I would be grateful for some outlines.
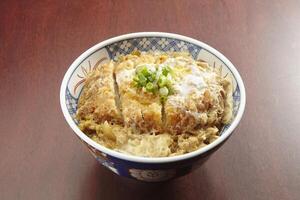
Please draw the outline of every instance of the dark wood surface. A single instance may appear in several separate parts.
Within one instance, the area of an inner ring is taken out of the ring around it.
[[[282,0],[244,0],[146,1],[127,1],[95,0],[91,1],[53,0],[44,1],[0,0],[0,116],[0,199],[73,199],[175,199],[281,199],[300,199],[300,34],[300,1]],[[73,60],[89,47],[107,38],[126,33],[139,31],[159,31],[172,32],[190,36],[207,43],[224,53],[236,66],[244,79],[247,95],[247,103],[244,117],[234,134],[218,152],[206,163],[192,174],[170,182],[157,184],[148,184],[137,182],[116,176],[99,165],[74,135],[64,120],[59,103],[59,88],[64,74]]]

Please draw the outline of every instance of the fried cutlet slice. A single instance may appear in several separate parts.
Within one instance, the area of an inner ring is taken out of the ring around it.
[[[161,113],[162,107],[159,97],[155,95],[139,90],[132,85],[132,81],[137,65],[145,64],[154,63],[155,61],[154,57],[150,55],[128,55],[116,66],[115,70],[115,74],[116,80],[119,90],[120,98],[122,113],[124,120],[125,125],[133,127],[138,129],[143,132],[157,132],[161,130],[162,124],[162,117]]]
[[[101,123],[105,121],[118,123],[122,123],[122,119],[120,111],[117,106],[116,99],[117,99],[117,95],[115,90],[113,73],[114,69],[114,62],[110,61],[112,62],[105,64],[99,68],[98,68],[91,72],[85,81],[85,85],[81,95],[79,99],[77,113],[77,118],[79,121],[84,120],[91,120],[97,123]]]
[[[224,113],[224,94],[224,89],[218,80],[220,79],[219,74],[212,71],[208,67],[196,62],[191,59],[183,58],[176,58],[176,62],[180,63],[180,66],[184,66],[185,70],[179,69],[185,72],[176,82],[174,86],[175,94],[168,97],[168,98],[164,105],[165,117],[165,127],[168,132],[179,134],[187,132],[192,132],[197,128],[204,127],[208,125],[216,125],[220,124]],[[176,71],[176,66],[174,70]]]

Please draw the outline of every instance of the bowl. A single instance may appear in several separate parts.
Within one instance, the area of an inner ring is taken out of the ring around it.
[[[209,158],[209,156],[219,148],[230,136],[239,123],[244,111],[246,101],[246,97],[244,85],[239,73],[230,61],[226,57],[216,50],[208,45],[192,38],[176,34],[157,32],[141,32],[137,33],[132,33],[115,37],[99,43],[89,49],[79,56],[71,65],[67,71],[63,79],[60,91],[60,100],[62,111],[67,122],[75,134],[90,151],[97,161],[105,167],[118,175],[143,181],[152,182],[163,181],[184,175],[195,169]],[[220,133],[220,137],[210,144],[193,152],[181,155],[170,157],[164,157],[154,158],[133,156],[117,152],[107,148],[95,142],[86,135],[78,128],[76,118],[75,119],[78,99],[83,88],[86,75],[90,71],[102,64],[121,55],[127,54],[135,50],[144,51],[154,50],[161,51],[188,51],[194,59],[201,59],[207,62],[214,67],[218,67],[222,69],[222,75],[231,76],[233,81],[233,113],[234,117],[231,123],[223,127]]]

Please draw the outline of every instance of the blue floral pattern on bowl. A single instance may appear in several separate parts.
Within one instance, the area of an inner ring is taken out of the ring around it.
[[[201,49],[201,48],[194,45],[188,42],[185,42],[177,39],[169,38],[146,37],[145,37],[141,37],[143,38],[139,38],[129,39],[117,42],[112,44],[107,47],[108,53],[109,51],[110,58],[116,58],[121,55],[125,55],[133,51],[172,51],[170,52],[177,51],[188,51],[195,59]]]

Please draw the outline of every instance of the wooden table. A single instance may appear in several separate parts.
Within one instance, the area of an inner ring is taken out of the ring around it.
[[[89,1],[53,0],[43,1],[1,0],[0,5],[0,83],[1,96],[0,101],[1,127],[0,152],[0,200],[17,199],[73,199],[195,199],[278,199],[283,200],[300,199],[300,34],[300,0],[257,0],[253,1],[239,0],[213,1],[214,0],[176,1],[129,1],[95,0]],[[64,120],[59,103],[59,88],[64,74],[73,60],[89,47],[107,38],[126,33],[140,31],[160,31],[177,33],[193,37],[211,45],[226,55],[238,69],[244,79],[247,95],[247,103],[244,117],[234,134],[220,150],[206,163],[192,174],[170,182],[159,184],[146,184],[118,177],[99,165],[74,135]]]

